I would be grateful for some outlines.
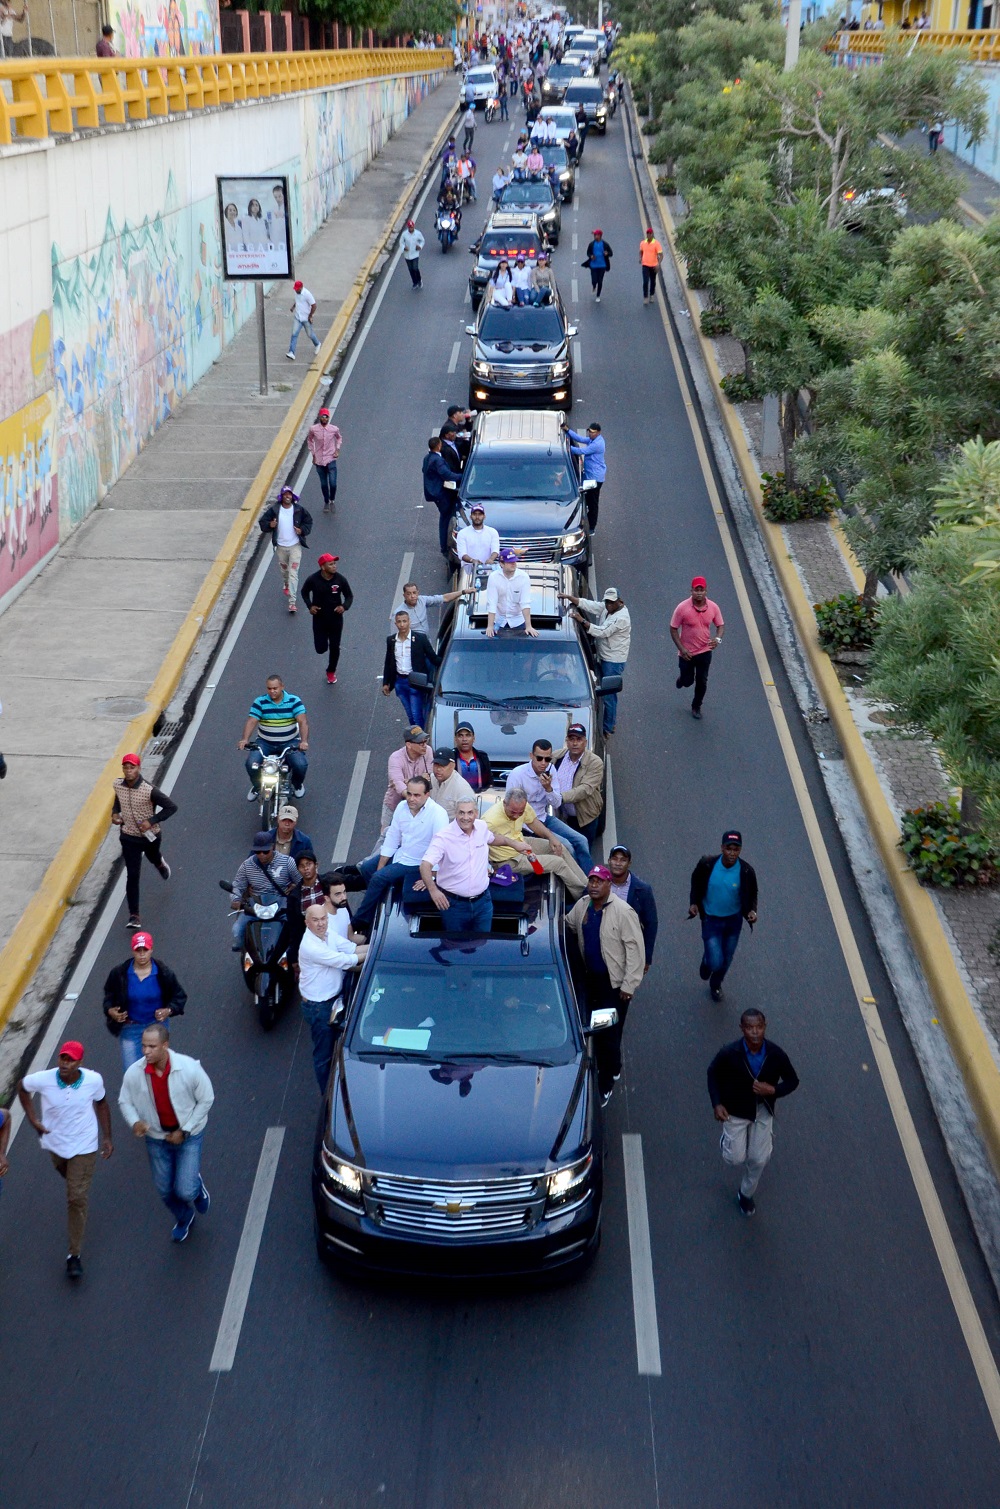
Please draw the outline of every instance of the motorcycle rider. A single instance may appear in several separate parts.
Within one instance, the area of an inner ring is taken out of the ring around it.
[[[286,757],[296,797],[301,799],[305,793],[304,783],[308,764],[307,757],[309,732],[305,706],[301,699],[286,691],[280,676],[271,674],[266,681],[266,695],[256,698],[252,704],[237,748],[248,751],[246,769],[252,783],[246,799],[251,802],[257,800],[261,763],[258,745],[264,754],[280,754],[282,749],[288,748]]]
[[[276,853],[273,834],[263,829],[255,835],[252,855],[242,862],[234,877],[230,910],[232,916],[233,951],[240,951],[250,917],[243,909],[244,903],[250,895],[258,898],[276,891],[287,897],[296,887],[300,878],[295,864],[290,856]]]
[[[444,212],[450,213],[454,216],[456,237],[461,227],[462,214],[457,191],[450,181],[446,181],[442,187],[437,200],[437,209],[439,217]]]

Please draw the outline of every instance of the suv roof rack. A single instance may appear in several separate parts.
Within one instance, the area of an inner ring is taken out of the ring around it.
[[[528,575],[531,583],[530,611],[533,625],[552,627],[562,622],[566,611],[558,596],[563,589],[563,565],[559,562],[523,562],[519,568]],[[467,610],[469,622],[475,626],[485,626],[488,614],[487,597],[487,585],[492,572],[488,567],[477,572],[474,584],[474,595]]]

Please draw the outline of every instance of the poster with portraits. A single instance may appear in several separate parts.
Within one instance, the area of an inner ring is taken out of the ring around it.
[[[284,175],[246,177],[217,177],[224,275],[228,280],[290,278],[293,274],[291,231],[288,214],[288,180]]]

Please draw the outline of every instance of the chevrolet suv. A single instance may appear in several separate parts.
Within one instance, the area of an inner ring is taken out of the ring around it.
[[[504,258],[513,266],[518,256],[523,256],[528,264],[534,265],[540,252],[544,249],[542,234],[535,215],[529,212],[497,212],[493,213],[478,243],[469,250],[476,260],[469,282],[470,297],[473,308],[477,310],[493,272]]]
[[[608,105],[604,85],[597,80],[581,79],[567,88],[564,104],[576,111],[578,119],[582,112],[590,128],[602,134],[606,134],[608,118]]]
[[[554,297],[548,304],[500,307],[487,297],[480,303],[476,322],[465,328],[474,338],[469,381],[469,407],[473,410],[532,401],[541,406],[555,406],[567,411],[572,410],[572,364],[570,344],[578,329],[569,324],[557,290],[553,289]]]
[[[550,245],[557,246],[561,235],[561,204],[547,179],[539,178],[526,178],[508,183],[501,193],[498,204],[499,212],[530,212],[536,214],[542,235]]]

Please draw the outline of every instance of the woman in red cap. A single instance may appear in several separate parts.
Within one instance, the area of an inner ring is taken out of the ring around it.
[[[132,958],[113,968],[105,981],[103,1006],[109,1031],[118,1038],[121,1049],[123,1072],[142,1057],[142,1032],[146,1026],[183,1014],[188,998],[176,975],[164,961],[153,956],[153,937],[148,932],[135,932],[132,938]]]
[[[318,476],[324,501],[324,511],[329,513],[335,501],[337,489],[337,463],[342,443],[342,436],[338,427],[331,422],[329,409],[319,408],[317,420],[308,430],[306,442]]]

